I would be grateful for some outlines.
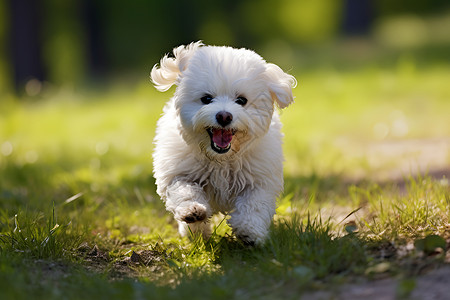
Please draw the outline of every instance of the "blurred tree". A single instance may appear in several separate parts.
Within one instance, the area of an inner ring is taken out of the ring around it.
[[[9,11],[9,3],[5,1],[0,1],[0,93],[5,93],[11,89],[12,79],[10,75],[11,74],[10,67],[10,60],[8,55],[10,52],[9,45],[8,41],[9,37],[7,34],[9,30],[9,21],[10,16]]]
[[[42,33],[41,38],[43,42],[42,47],[42,54],[46,68],[48,80],[58,85],[65,84],[73,84],[85,81],[87,73],[87,48],[86,33],[84,29],[82,21],[81,4],[79,0],[42,0],[44,18],[42,22]]]
[[[42,61],[41,50],[42,48],[41,41],[42,7],[42,2],[39,0],[10,0],[9,4],[11,17],[11,32],[10,36],[11,40],[10,47],[14,77],[14,83],[17,90],[21,89],[26,82],[33,78],[41,81],[45,79],[44,67]]]
[[[449,7],[448,0],[425,1],[421,0],[252,0],[179,0],[175,1],[145,0],[123,1],[119,0],[9,0],[7,21],[2,20],[10,30],[10,43],[7,54],[0,52],[0,71],[6,69],[2,61],[10,62],[14,71],[14,82],[17,88],[30,79],[48,80],[56,84],[89,82],[93,79],[122,75],[130,73],[139,73],[139,78],[145,78],[153,65],[158,62],[161,56],[176,46],[201,39],[208,44],[218,44],[259,49],[263,54],[270,53],[268,59],[279,59],[290,68],[295,57],[295,47],[326,43],[335,38],[340,31],[346,34],[368,34],[376,20],[391,14],[420,14],[439,11]],[[0,40],[6,38],[3,34],[0,20]]]
[[[368,34],[370,30],[373,22],[374,14],[371,0],[345,0],[343,7],[342,28],[345,35],[363,35]]]
[[[413,14],[422,15],[432,13],[441,12],[446,9],[450,9],[450,4],[448,0],[435,0],[431,1],[417,0],[398,0],[394,1],[390,0],[377,0],[373,2],[373,3],[376,8],[378,16],[394,15],[403,14]]]
[[[210,13],[209,9],[215,1],[196,0],[192,1],[187,0],[171,1],[149,0],[137,0],[126,2],[119,0],[98,0],[101,8],[97,15],[99,19],[105,45],[105,54],[106,64],[115,75],[120,75],[132,67],[137,71],[148,73],[152,65],[156,63],[164,52],[169,52],[173,47],[199,39],[197,32],[199,27],[205,20]]]
[[[281,33],[288,39],[299,44],[323,42],[328,40],[334,36],[338,31],[341,13],[341,8],[342,4],[340,0],[322,0],[318,1],[310,0],[282,0],[278,2],[277,19],[280,25]]]
[[[103,77],[105,74],[107,66],[105,56],[106,48],[103,37],[104,28],[102,28],[102,24],[100,19],[102,6],[101,8],[99,1],[82,0],[81,5],[81,17],[86,37],[87,61],[88,73],[95,78]]]

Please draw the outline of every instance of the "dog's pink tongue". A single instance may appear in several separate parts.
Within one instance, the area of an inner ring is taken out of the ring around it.
[[[222,148],[226,148],[231,142],[232,138],[233,138],[232,131],[228,129],[213,129],[213,133],[212,138],[213,142],[218,146]]]

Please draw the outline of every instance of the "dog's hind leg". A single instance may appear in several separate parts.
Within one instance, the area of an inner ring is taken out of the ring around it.
[[[228,222],[237,238],[238,238],[248,245],[263,244],[268,236],[270,224],[275,213],[276,202],[275,200],[276,196],[260,188],[246,190],[236,199],[235,210],[231,213],[231,217]]]

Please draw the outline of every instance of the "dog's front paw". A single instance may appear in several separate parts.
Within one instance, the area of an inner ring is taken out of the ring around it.
[[[207,217],[207,213],[205,208],[200,205],[193,205],[188,213],[182,217],[182,221],[184,221],[187,223],[192,223],[205,220]]]
[[[203,221],[208,218],[208,212],[207,208],[203,205],[198,203],[190,203],[186,205],[181,205],[175,209],[175,218],[178,220],[183,221],[187,223],[193,223]]]

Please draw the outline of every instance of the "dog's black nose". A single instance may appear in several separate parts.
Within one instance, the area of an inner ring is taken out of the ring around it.
[[[224,127],[228,125],[232,122],[233,117],[231,113],[225,111],[221,111],[216,114],[216,119],[219,124],[223,127]]]

